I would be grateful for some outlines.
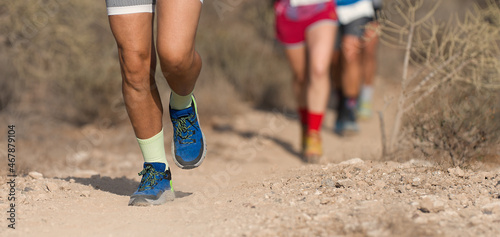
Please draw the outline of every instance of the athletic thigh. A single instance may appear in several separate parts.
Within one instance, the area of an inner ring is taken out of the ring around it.
[[[109,17],[110,27],[120,50],[123,50],[140,53],[138,52],[150,51],[152,44],[152,39],[153,15],[155,7],[155,0],[106,0],[106,4]]]
[[[179,57],[194,53],[194,44],[199,18],[201,11],[202,3],[198,0],[157,0],[158,29],[157,44],[160,57]]]
[[[144,75],[150,72],[153,45],[152,34],[153,13],[134,13],[134,14],[112,15],[109,16],[109,20],[112,32],[118,45],[119,55],[121,65],[126,77],[124,78],[133,83],[145,84],[149,77]]]
[[[306,72],[307,68],[306,61],[306,50],[304,45],[299,45],[292,47],[288,47],[285,49],[285,53],[294,75],[295,79],[301,81],[306,79]]]
[[[311,28],[307,30],[306,35],[306,43],[308,50],[309,66],[312,73],[327,73],[330,68],[332,57],[333,49],[334,45],[333,44],[337,30],[337,24],[330,22],[327,21],[323,22],[319,22]]]

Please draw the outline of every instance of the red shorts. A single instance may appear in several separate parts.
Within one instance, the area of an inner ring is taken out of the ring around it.
[[[298,44],[302,44],[305,40],[307,30],[318,23],[322,23],[329,22],[333,24],[337,24],[337,18],[334,1],[329,1],[331,2],[326,3],[324,9],[305,19],[301,20],[296,20],[292,19],[287,15],[287,11],[285,8],[290,6],[283,7],[278,4],[275,4],[276,22],[276,35],[278,40],[286,46],[293,46]]]

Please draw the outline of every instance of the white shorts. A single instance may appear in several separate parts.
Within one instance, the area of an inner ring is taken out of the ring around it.
[[[118,15],[138,13],[153,13],[155,10],[156,0],[106,0],[106,3],[108,15]],[[204,0],[200,0],[202,4]]]
[[[336,10],[340,24],[346,25],[356,20],[361,18],[368,17],[373,18],[375,15],[373,4],[372,0],[361,0],[357,2],[349,5],[347,5],[337,6]]]

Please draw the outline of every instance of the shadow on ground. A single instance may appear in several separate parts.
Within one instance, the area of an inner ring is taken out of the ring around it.
[[[135,192],[139,184],[140,183],[134,180],[124,177],[117,178],[105,177],[98,175],[94,175],[89,178],[73,177],[67,177],[62,180],[68,181],[71,179],[75,180],[75,182],[84,185],[89,185],[98,190],[111,193],[122,196],[129,196]],[[187,197],[193,194],[190,192],[175,191],[175,197],[180,198]]]
[[[256,132],[252,131],[241,131],[234,128],[233,126],[225,124],[226,125],[215,125],[213,126],[213,130],[218,132],[225,133],[233,133],[247,139],[258,138],[268,139],[268,140],[272,141],[281,147],[286,151],[292,155],[302,160],[301,153],[294,149],[294,148],[292,144],[279,138],[265,134],[260,134]]]

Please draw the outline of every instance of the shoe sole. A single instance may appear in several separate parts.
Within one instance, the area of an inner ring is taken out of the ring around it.
[[[320,164],[323,156],[321,155],[304,155],[303,160],[305,163],[312,164]]]
[[[196,99],[195,101],[194,96],[192,96],[193,103],[195,107],[195,111],[198,122],[199,127],[202,134],[203,144],[203,152],[200,160],[196,163],[192,165],[187,165],[185,166],[179,163],[175,157],[176,157],[175,152],[175,144],[174,139],[172,140],[171,147],[171,151],[173,159],[175,163],[179,168],[184,169],[193,169],[199,167],[204,160],[206,155],[207,149],[206,141],[204,133],[202,131],[201,125],[198,119],[198,115]]]
[[[128,205],[131,206],[144,206],[161,205],[169,201],[173,201],[175,198],[175,192],[173,191],[167,191],[162,194],[158,199],[154,200],[148,199],[142,196],[132,197],[131,197]]]

